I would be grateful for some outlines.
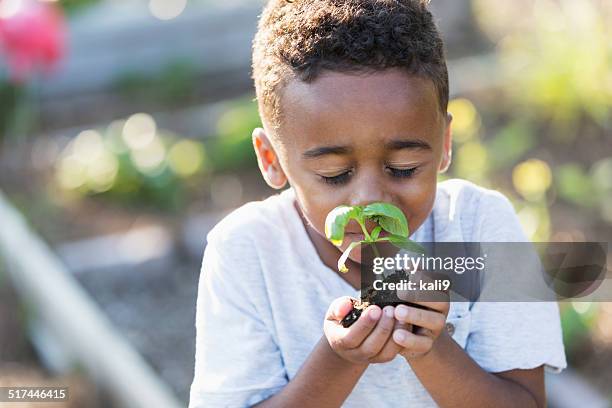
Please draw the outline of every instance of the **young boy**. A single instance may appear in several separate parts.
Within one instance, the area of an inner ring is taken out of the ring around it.
[[[451,162],[451,116],[447,113],[448,81],[442,41],[423,0],[270,0],[262,14],[254,44],[253,59],[254,77],[263,129],[254,129],[253,140],[261,173],[271,187],[286,190],[263,201],[248,203],[227,216],[208,234],[199,287],[195,376],[191,390],[190,407],[340,407],[422,407],[437,406],[470,407],[541,407],[545,405],[544,366],[559,372],[566,364],[556,303],[428,302],[429,311],[407,306],[387,307],[369,306],[354,325],[346,329],[338,323],[351,308],[349,297],[359,297],[359,251],[353,251],[347,274],[338,274],[336,267],[341,252],[353,241],[361,239],[359,226],[352,221],[340,249],[324,238],[324,220],[329,211],[341,204],[360,205],[381,201],[396,204],[406,215],[413,240],[424,242],[527,241],[511,205],[503,195],[459,179],[437,184],[437,177]],[[414,333],[406,329],[408,323],[421,328]]]

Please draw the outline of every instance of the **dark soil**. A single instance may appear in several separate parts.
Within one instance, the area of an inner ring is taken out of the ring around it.
[[[346,328],[350,327],[352,324],[356,322],[362,313],[362,312],[369,304],[356,300],[351,299],[353,306],[352,310],[344,317],[341,321],[342,326]]]
[[[351,300],[353,304],[353,308],[341,321],[342,326],[347,328],[356,322],[364,310],[370,305],[377,305],[382,309],[387,306],[397,306],[401,304],[422,309],[428,309],[427,307],[414,303],[401,300],[396,296],[394,292],[378,292],[373,287],[369,287],[362,296],[361,300]],[[401,271],[395,271],[397,272],[384,277],[382,281],[392,283],[390,282],[398,283],[401,279],[405,279],[408,275]]]

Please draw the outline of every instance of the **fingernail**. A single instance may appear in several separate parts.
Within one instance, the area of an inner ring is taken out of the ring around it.
[[[393,335],[394,339],[397,343],[403,343],[406,339],[406,334],[401,331],[395,331]]]
[[[381,314],[381,310],[377,307],[370,310],[369,315],[370,316],[372,320],[377,320],[379,319]]]
[[[340,306],[336,306],[335,310],[334,311],[335,315],[337,316],[341,316],[342,312],[342,308]]]
[[[400,306],[396,308],[396,315],[399,320],[402,320],[406,318],[408,313],[407,312],[406,308]]]
[[[388,306],[384,308],[384,310],[385,316],[389,317],[393,317],[394,313],[394,310],[392,306]]]

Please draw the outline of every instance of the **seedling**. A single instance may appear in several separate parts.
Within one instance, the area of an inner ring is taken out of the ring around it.
[[[388,203],[378,202],[363,206],[352,206],[342,205],[335,208],[326,216],[325,229],[326,237],[336,246],[340,246],[344,239],[346,227],[351,220],[355,220],[361,227],[364,237],[361,241],[352,242],[342,254],[338,261],[338,270],[343,273],[348,272],[346,262],[352,250],[363,244],[371,244],[376,256],[380,256],[375,243],[388,242],[401,249],[405,249],[412,252],[425,253],[425,248],[408,238],[409,234],[408,222],[403,212],[397,207]],[[342,321],[343,327],[348,327],[357,320],[363,310],[371,303],[367,300],[362,301],[353,301],[353,309]],[[374,221],[377,225],[371,232],[366,231],[366,219]],[[369,300],[374,296],[372,287],[364,297]],[[381,236],[382,231],[386,232],[385,236]]]
[[[347,224],[353,219],[357,221],[363,232],[364,240],[351,243],[338,260],[338,270],[345,274],[348,270],[345,265],[351,251],[358,246],[364,244],[372,244],[376,252],[376,242],[388,242],[400,248],[415,252],[424,252],[425,250],[422,246],[408,238],[409,234],[408,222],[403,212],[397,207],[388,203],[377,202],[366,206],[350,206],[342,205],[335,208],[328,214],[325,224],[325,235],[335,246],[340,246],[343,241]],[[370,219],[379,224],[369,233],[366,228],[366,219]],[[383,237],[379,236],[384,229],[389,235]]]

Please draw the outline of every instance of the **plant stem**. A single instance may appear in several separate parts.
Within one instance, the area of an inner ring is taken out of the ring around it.
[[[368,232],[362,219],[357,219],[358,222],[364,233],[365,240],[369,242],[373,242],[372,241],[370,234]]]
[[[376,244],[373,240],[372,243],[372,244],[374,252],[376,257],[380,258],[380,254],[376,246]]]
[[[364,233],[365,240],[364,238],[364,242],[365,241],[372,244],[374,252],[376,256],[376,257],[380,257],[380,254],[375,244],[376,241],[373,240],[367,230],[363,221],[364,220],[359,219],[357,220]]]

